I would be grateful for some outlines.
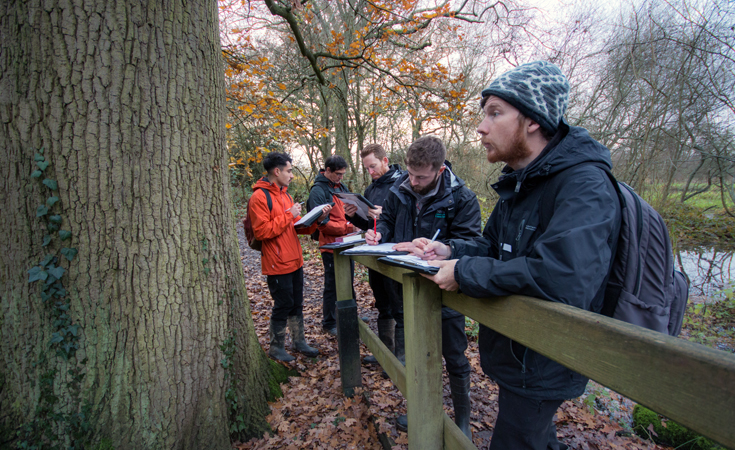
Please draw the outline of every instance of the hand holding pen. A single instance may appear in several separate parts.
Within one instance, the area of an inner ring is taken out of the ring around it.
[[[291,213],[293,217],[297,217],[301,214],[302,204],[305,202],[299,202],[301,203],[296,203],[292,205],[292,207],[288,209]]]

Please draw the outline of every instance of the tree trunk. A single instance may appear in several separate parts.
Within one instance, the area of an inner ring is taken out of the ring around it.
[[[269,364],[254,332],[231,214],[224,133],[224,81],[218,31],[217,2],[206,0],[150,2],[131,0],[22,0],[5,2],[0,10],[0,141],[5,160],[0,166],[0,225],[4,229],[0,245],[0,332],[3,348],[0,365],[0,409],[6,431],[25,423],[20,439],[49,441],[51,435],[60,436],[60,442],[108,440],[116,448],[229,448],[232,417],[241,436],[260,434],[266,428]],[[29,283],[29,270],[40,265],[50,274],[57,265],[67,271],[58,277],[66,292],[55,290],[54,300],[43,302],[39,294],[51,295],[43,281]],[[90,434],[75,438],[69,431],[84,429],[74,419],[92,426]],[[39,405],[46,404],[57,419],[39,418]],[[38,208],[52,196],[59,198],[46,215]],[[72,248],[79,252],[70,262],[65,256]],[[64,229],[72,236],[62,241]],[[46,254],[59,258],[43,261]]]

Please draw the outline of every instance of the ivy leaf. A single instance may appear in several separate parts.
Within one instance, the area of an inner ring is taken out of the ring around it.
[[[50,244],[52,238],[50,234],[49,236],[48,234],[44,236],[42,246],[44,246],[44,247]]]
[[[45,147],[42,147],[38,150],[40,154],[43,154],[45,150]]]
[[[61,254],[65,256],[68,260],[68,261],[72,261],[75,256],[76,256],[78,252],[76,248],[68,248],[66,247],[61,249]]]
[[[64,341],[64,338],[57,332],[58,333],[53,333],[51,338],[49,342],[50,345],[56,344]]]
[[[29,277],[29,283],[40,280],[46,280],[48,277],[47,271],[46,273],[41,266],[37,266],[35,267],[34,267],[28,271]]]
[[[46,203],[49,208],[59,201],[59,197],[55,196],[53,196],[48,198]]]
[[[46,266],[54,260],[54,255],[48,254],[47,254],[43,261],[40,264],[40,266]]]
[[[43,171],[48,167],[50,163],[45,161],[40,161],[36,163],[40,170]]]
[[[62,241],[69,239],[71,236],[71,232],[67,230],[60,230],[59,233],[59,237],[60,237]]]
[[[60,225],[49,221],[47,224],[47,230],[50,232],[58,231],[60,229]]]
[[[49,217],[49,220],[54,223],[61,224],[62,220],[62,217],[59,215],[53,215]]]
[[[41,217],[47,214],[48,213],[48,209],[46,205],[41,205],[37,208],[36,217]]]
[[[43,182],[43,184],[47,186],[49,189],[54,190],[54,191],[58,189],[58,183],[54,180],[48,179],[44,179]]]
[[[38,153],[36,155],[35,153],[34,160],[37,161],[44,161],[45,159],[46,158],[42,155]]]
[[[79,325],[72,325],[67,328],[67,334],[72,334],[73,336],[77,336],[78,334]]]
[[[40,178],[42,175],[42,171],[38,170],[35,170],[31,175],[32,178]]]
[[[65,269],[57,266],[57,267],[50,268],[48,271],[49,274],[57,279],[60,279],[63,275],[65,273]]]

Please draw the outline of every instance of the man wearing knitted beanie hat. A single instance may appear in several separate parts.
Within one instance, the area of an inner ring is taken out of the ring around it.
[[[483,91],[481,105],[484,117],[478,128],[481,142],[486,149],[488,162],[505,162],[502,176],[493,186],[500,197],[479,240],[451,240],[449,244],[415,240],[416,253],[441,268],[432,278],[443,290],[459,290],[472,297],[483,298],[518,294],[566,304],[598,313],[602,306],[606,281],[619,230],[620,206],[615,188],[606,172],[612,168],[609,150],[589,136],[583,128],[569,126],[564,119],[569,97],[569,83],[558,67],[543,60],[519,66],[499,76]],[[478,340],[483,371],[499,384],[499,410],[489,449],[567,449],[566,445],[558,441],[553,416],[562,402],[582,394],[588,381],[585,377],[481,324]]]

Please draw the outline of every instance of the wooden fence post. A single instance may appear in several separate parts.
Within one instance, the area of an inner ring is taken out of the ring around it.
[[[404,274],[403,280],[406,370],[406,385],[408,417],[408,435],[409,449],[438,450],[443,449],[443,422],[441,332],[441,291],[435,283],[415,274]]]
[[[337,337],[340,363],[340,371],[343,393],[350,398],[354,395],[354,387],[361,387],[361,365],[359,349],[359,331],[356,301],[353,297],[351,262],[350,257],[341,255],[340,249],[334,250],[334,265],[336,284],[337,302],[336,309],[337,327],[338,333]]]

